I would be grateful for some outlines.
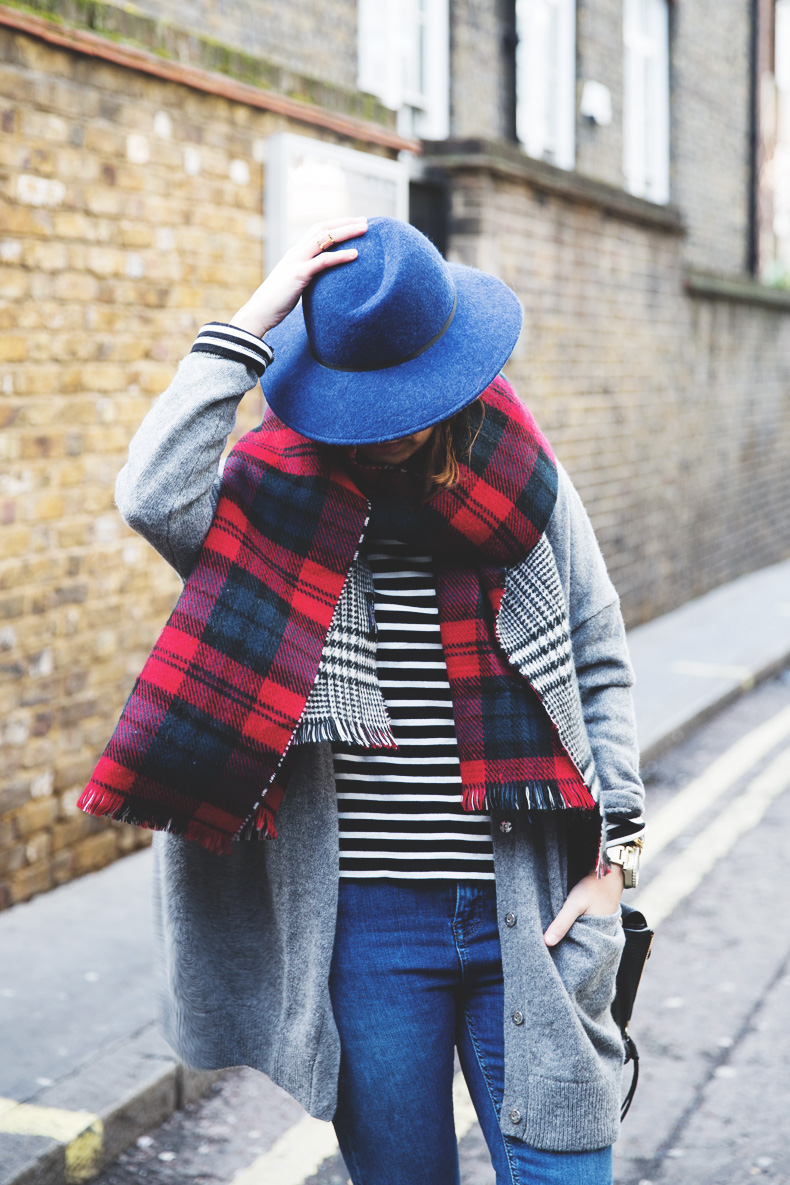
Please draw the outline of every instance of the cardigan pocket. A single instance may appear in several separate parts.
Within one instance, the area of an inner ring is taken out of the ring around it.
[[[556,947],[555,964],[559,975],[581,1020],[608,1028],[609,1011],[614,997],[616,976],[625,939],[619,908],[616,913],[607,915],[581,915],[572,925],[566,935]]]

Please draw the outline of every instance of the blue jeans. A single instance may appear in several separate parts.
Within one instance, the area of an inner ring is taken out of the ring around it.
[[[343,1157],[354,1185],[459,1185],[459,1163],[451,1103],[455,1047],[500,1185],[612,1185],[611,1148],[587,1152],[558,1153],[539,1150],[500,1132],[499,1120],[504,1088],[504,991],[494,883],[488,882],[341,881],[336,935],[329,987],[341,1042],[339,1101],[334,1123]]]

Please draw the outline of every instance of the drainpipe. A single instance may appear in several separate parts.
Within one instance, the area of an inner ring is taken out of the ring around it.
[[[501,0],[500,8],[502,36],[502,98],[503,138],[508,141],[517,142],[516,123],[517,89],[516,66],[516,48],[518,43],[516,11],[516,0]]]
[[[747,270],[753,277],[758,274],[759,260],[758,188],[759,184],[758,155],[759,149],[759,75],[760,43],[760,0],[750,0],[750,99],[748,148],[749,154],[749,191],[748,216]]]

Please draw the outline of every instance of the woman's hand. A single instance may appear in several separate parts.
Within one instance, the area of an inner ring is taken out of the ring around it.
[[[573,887],[560,911],[544,933],[544,940],[548,946],[554,946],[565,936],[573,923],[582,915],[603,915],[616,913],[624,886],[623,871],[621,867],[613,864],[609,873],[599,878],[595,872],[588,874]]]
[[[262,338],[266,332],[281,322],[296,305],[300,296],[315,275],[324,270],[355,259],[358,253],[355,248],[333,251],[320,250],[330,234],[336,244],[365,233],[367,229],[367,218],[359,217],[338,219],[315,224],[300,241],[290,248],[242,308],[235,314],[230,323]]]

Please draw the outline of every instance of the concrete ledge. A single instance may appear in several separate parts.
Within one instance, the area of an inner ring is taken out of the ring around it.
[[[449,172],[472,171],[488,172],[496,176],[525,183],[537,190],[583,205],[595,207],[607,214],[650,228],[680,235],[686,231],[679,209],[669,205],[659,205],[632,195],[623,190],[571,170],[566,170],[530,157],[518,146],[501,142],[473,139],[459,140],[424,142],[422,162],[426,169]]]
[[[782,311],[790,312],[790,290],[769,287],[750,277],[731,277],[691,270],[686,273],[685,288],[691,296],[721,299],[737,302],[754,304]]]

